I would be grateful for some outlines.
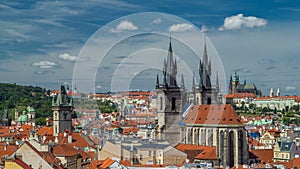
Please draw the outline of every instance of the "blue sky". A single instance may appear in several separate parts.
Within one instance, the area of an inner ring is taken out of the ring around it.
[[[248,83],[255,83],[258,88],[262,89],[263,94],[267,94],[271,87],[280,89],[282,94],[291,95],[299,95],[300,81],[298,75],[300,71],[299,63],[300,57],[299,29],[300,25],[300,0],[259,0],[243,1],[231,0],[187,1],[140,1],[136,0],[128,1],[111,0],[61,1],[17,1],[1,0],[0,5],[0,23],[1,27],[0,34],[0,72],[1,82],[37,85],[52,89],[57,88],[60,83],[65,82],[71,83],[76,61],[83,46],[92,35],[103,26],[121,17],[140,12],[159,12],[166,13],[180,17],[206,32],[207,36],[214,46],[223,64],[224,73],[227,78],[235,70],[239,71],[241,80],[247,79]],[[151,82],[153,71],[138,72],[139,76],[134,77],[131,85],[133,89],[139,88],[151,90],[155,82],[155,76]],[[107,70],[113,68],[110,63],[121,62],[123,58],[121,53],[128,53],[128,48],[120,46],[119,53],[111,52],[110,60],[103,68]],[[110,81],[102,75],[99,67],[99,72],[96,76],[96,86],[100,85],[102,90],[108,90]],[[131,32],[140,30],[141,26],[133,20],[128,20],[131,24]],[[120,34],[117,24],[127,20],[123,18],[116,21],[111,30],[115,31],[116,34]],[[163,38],[160,43],[162,49],[167,49],[168,40]],[[157,42],[154,37],[146,39],[151,43]],[[176,47],[176,40],[174,48],[180,55],[181,47]],[[165,23],[164,20],[156,20],[157,23]],[[197,69],[197,64],[189,66]],[[135,40],[136,44],[131,45],[143,45]],[[164,27],[161,31],[169,32]],[[144,77],[147,82],[141,82]],[[174,29],[181,29],[175,26]],[[114,61],[113,58],[120,58]]]

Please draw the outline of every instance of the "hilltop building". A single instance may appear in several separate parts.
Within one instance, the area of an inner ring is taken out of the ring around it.
[[[255,84],[251,83],[247,84],[245,79],[244,82],[245,83],[240,83],[240,79],[238,74],[236,70],[233,75],[230,76],[229,89],[229,94],[242,93],[252,93],[256,95],[257,97],[261,97],[262,95],[261,91],[256,88]]]

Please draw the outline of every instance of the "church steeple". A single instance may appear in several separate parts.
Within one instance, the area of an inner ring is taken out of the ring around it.
[[[182,73],[181,80],[181,84],[180,88],[183,89],[185,89],[184,78],[183,74]]]
[[[160,87],[159,86],[159,75],[157,74],[156,84],[156,88]]]
[[[218,71],[216,74],[216,89],[218,93],[219,91],[219,86],[220,88],[219,84]]]
[[[199,59],[199,78],[200,76],[199,83],[199,88],[202,88],[204,83],[202,82],[204,82],[203,78],[204,80],[203,73],[203,64],[201,63],[201,59]]]
[[[200,68],[202,71],[200,75],[200,79],[202,80],[202,84],[204,88],[211,88],[211,83],[210,79],[211,73],[211,64],[210,60],[208,64],[208,57],[206,43],[206,36],[204,36],[204,46],[203,57],[203,61],[202,66],[200,63]]]
[[[195,89],[195,80],[194,75],[193,73],[192,82],[192,91],[196,90]]]
[[[172,45],[171,40],[171,36],[170,39],[168,53],[166,64],[166,82],[169,87],[177,87],[176,74],[177,76],[177,63],[175,58],[174,60],[173,53]]]
[[[54,99],[52,104],[53,118],[53,126],[54,136],[56,136],[59,134],[57,133],[61,133],[65,130],[72,131],[72,118],[71,114],[73,110],[73,102],[71,97],[70,99],[67,95],[67,93],[65,88],[62,84],[59,91],[55,102]]]

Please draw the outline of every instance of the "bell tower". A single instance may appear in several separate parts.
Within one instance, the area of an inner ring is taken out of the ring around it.
[[[58,136],[58,133],[62,133],[66,128],[68,131],[72,131],[72,119],[71,114],[73,110],[73,102],[72,98],[67,96],[67,93],[65,88],[62,84],[59,91],[59,92],[56,98],[54,96],[52,101],[53,121],[53,126],[54,136]]]

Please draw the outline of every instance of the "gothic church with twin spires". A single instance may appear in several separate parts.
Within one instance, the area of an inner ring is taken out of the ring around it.
[[[171,144],[175,144],[180,142],[179,137],[181,133],[178,125],[182,119],[179,117],[182,117],[184,109],[190,105],[213,104],[218,104],[222,103],[222,95],[220,91],[219,81],[217,74],[216,84],[212,86],[211,80],[212,72],[211,65],[211,61],[208,57],[207,49],[206,44],[206,36],[204,42],[204,47],[202,63],[199,59],[199,80],[198,84],[196,84],[193,76],[192,89],[188,91],[185,87],[183,74],[181,77],[181,82],[178,86],[177,79],[177,63],[176,59],[173,55],[173,51],[172,47],[171,38],[170,40],[168,52],[167,59],[164,59],[163,70],[163,76],[162,83],[160,83],[161,80],[157,74],[156,87],[157,98],[158,118],[158,136],[159,138],[168,140]]]

